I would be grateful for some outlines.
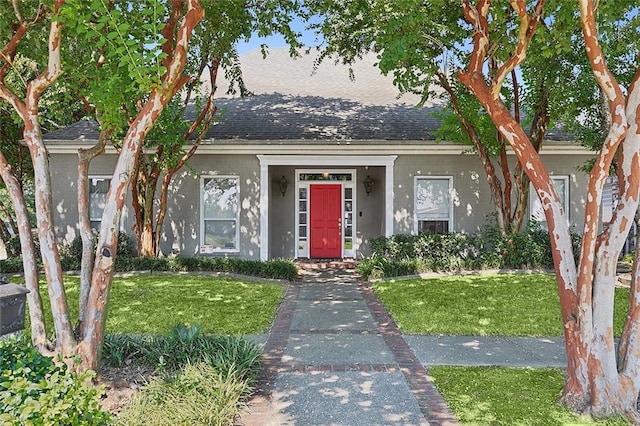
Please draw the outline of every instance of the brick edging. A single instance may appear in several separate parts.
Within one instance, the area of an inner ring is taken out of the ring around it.
[[[395,322],[375,294],[369,282],[359,281],[358,287],[378,327],[385,342],[389,348],[406,380],[412,393],[416,400],[423,415],[430,425],[456,425],[460,423],[450,409],[427,373],[426,369],[420,362],[406,342]]]
[[[268,337],[263,349],[263,364],[261,372],[257,380],[257,385],[254,394],[269,398],[273,390],[276,377],[283,367],[281,360],[289,338],[291,322],[298,298],[299,290],[300,286],[293,282],[287,286],[283,300],[277,310],[275,319],[269,332]]]
[[[414,396],[423,415],[430,425],[459,425],[458,421],[435,386],[426,369],[419,361],[404,339],[398,327],[373,291],[370,282],[357,281],[357,286],[379,330],[377,334],[381,335],[397,364],[335,364],[323,365],[307,364],[293,365],[282,363],[282,357],[292,332],[302,330],[291,330],[292,318],[299,298],[300,282],[293,283],[288,285],[282,302],[278,309],[263,350],[263,367],[257,382],[256,395],[270,398],[279,373],[330,372],[356,371],[361,372],[391,372],[401,370],[411,391]],[[305,329],[305,333],[315,333]]]

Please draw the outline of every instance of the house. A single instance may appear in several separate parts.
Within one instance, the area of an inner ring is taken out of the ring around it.
[[[486,216],[494,210],[480,159],[465,146],[433,140],[439,122],[431,113],[438,105],[415,108],[416,96],[399,97],[390,77],[383,77],[375,67],[373,58],[365,58],[354,67],[355,80],[350,79],[347,67],[327,61],[314,71],[312,56],[290,59],[287,49],[272,49],[266,61],[258,49],[241,57],[246,83],[256,96],[244,97],[218,97],[220,123],[211,127],[196,155],[175,179],[172,186],[161,249],[165,254],[238,256],[247,259],[361,257],[368,254],[371,237],[429,230],[435,232],[477,232],[486,222]],[[82,121],[44,136],[50,152],[57,234],[69,243],[78,233],[76,191],[77,148],[93,146],[98,136],[94,122]],[[587,176],[576,169],[594,155],[559,133],[549,132],[541,153],[564,200],[572,224],[581,228]],[[102,201],[116,160],[113,150],[93,161],[90,172],[92,220],[99,221]],[[122,229],[129,232],[134,221],[125,209]],[[534,203],[530,215],[535,219],[544,221]]]

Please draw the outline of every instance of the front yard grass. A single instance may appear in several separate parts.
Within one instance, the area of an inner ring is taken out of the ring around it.
[[[579,417],[557,404],[563,384],[563,372],[557,369],[506,368],[490,367],[430,367],[429,372],[443,396],[462,424],[473,425],[589,425],[593,424],[613,426],[631,424],[624,419],[618,418],[596,421],[584,417]]]
[[[262,282],[204,274],[164,274],[136,274],[114,278],[108,306],[106,333],[167,334],[175,324],[201,324],[203,333],[228,334],[252,334],[265,332],[273,320],[278,305],[283,297],[284,289],[282,284],[270,282]],[[79,278],[71,275],[64,278],[71,316],[74,322],[78,316]],[[40,283],[47,324],[51,325],[51,313],[45,283]]]
[[[554,275],[514,273],[509,274],[478,274],[379,282],[374,285],[374,290],[404,332],[419,334],[527,336],[562,336],[559,300]],[[559,369],[547,369],[483,367],[433,366],[428,371],[443,396],[462,424],[473,425],[602,425],[613,426],[630,424],[624,419],[618,418],[595,422],[588,418],[577,416],[557,404],[563,385],[563,371]],[[627,308],[628,289],[616,288],[614,330],[618,336],[621,331]]]
[[[554,275],[535,273],[511,273],[507,274],[476,274],[418,279],[382,281],[374,285],[375,292],[387,308],[403,332],[414,334],[533,336],[541,337],[562,336],[559,299]],[[621,332],[627,309],[628,288],[617,288],[615,299],[614,332],[618,337]]]

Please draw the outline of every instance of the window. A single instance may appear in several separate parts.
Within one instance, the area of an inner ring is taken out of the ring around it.
[[[111,181],[111,177],[101,177],[95,176],[93,177],[89,177],[89,220],[93,229],[99,229],[105,206],[106,197]]]
[[[235,176],[202,177],[201,210],[201,234],[202,243],[201,252],[228,251],[238,251],[239,189],[239,178]]]
[[[569,176],[551,176],[551,178],[559,197],[563,205],[563,209],[568,221],[569,217]],[[530,205],[531,219],[539,223],[543,229],[548,230],[543,208],[539,198],[532,185],[530,186]]]
[[[452,177],[416,177],[414,186],[415,214],[415,222],[414,229],[416,233],[427,232],[442,234],[450,232],[452,229],[453,204],[452,203]]]

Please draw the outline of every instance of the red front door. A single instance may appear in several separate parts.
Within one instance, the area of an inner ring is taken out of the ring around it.
[[[341,200],[342,186],[339,184],[317,184],[310,186],[310,258],[338,258],[342,257],[341,210],[342,198]]]

